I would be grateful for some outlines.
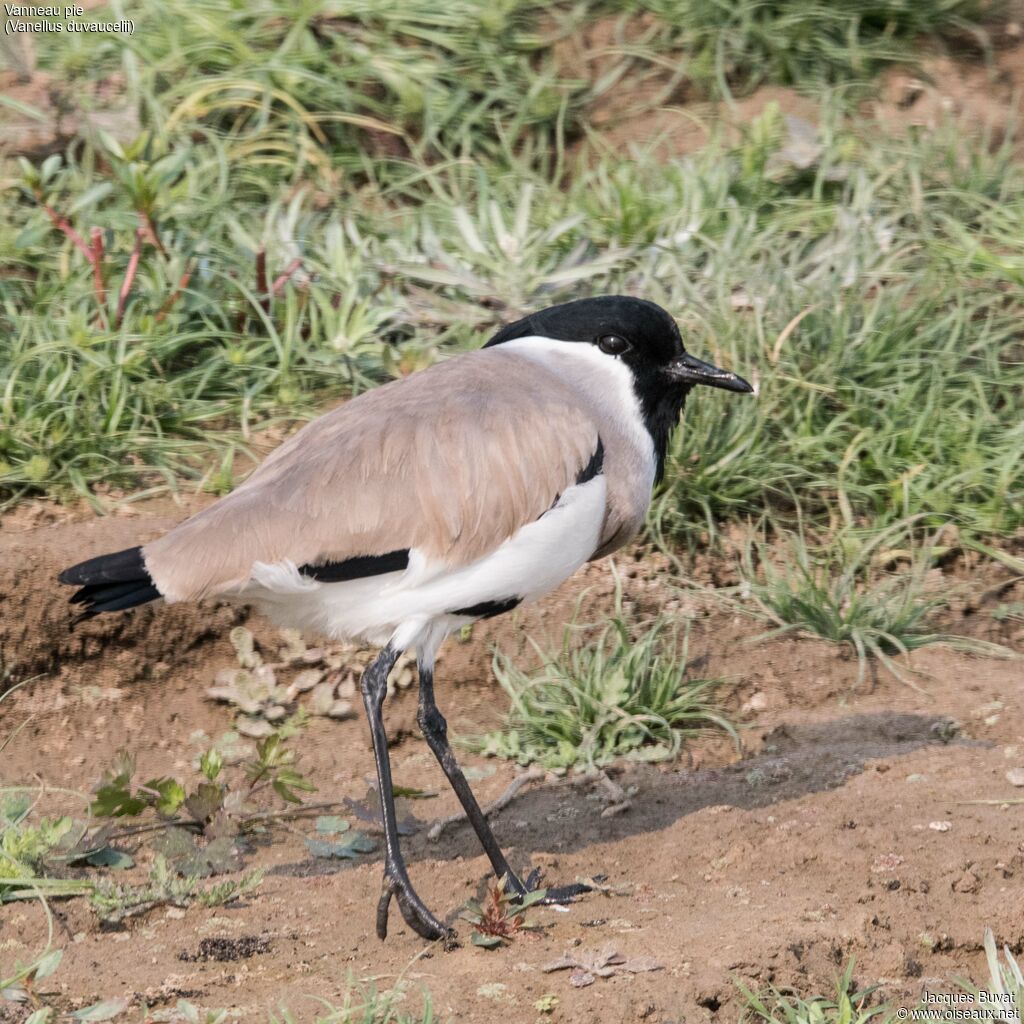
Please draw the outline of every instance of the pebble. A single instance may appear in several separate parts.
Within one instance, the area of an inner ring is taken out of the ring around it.
[[[1018,767],[1007,771],[1005,776],[1008,782],[1017,787],[1024,787],[1024,767]]]
[[[948,832],[952,827],[952,823],[949,821],[933,821],[929,823],[929,829],[939,832]]]

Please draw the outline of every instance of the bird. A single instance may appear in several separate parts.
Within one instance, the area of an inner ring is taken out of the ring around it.
[[[434,697],[434,657],[445,638],[477,620],[493,618],[552,591],[588,562],[610,555],[640,534],[655,485],[664,475],[668,445],[690,391],[699,384],[742,394],[754,391],[745,379],[687,353],[676,319],[656,303],[630,295],[600,295],[549,306],[504,326],[483,345],[363,393],[305,425],[276,449],[234,490],[148,544],[88,559],[59,573],[59,582],[79,587],[69,600],[81,610],[76,621],[161,600],[169,604],[215,598],[251,604],[279,624],[339,640],[359,640],[381,648],[361,677],[360,688],[371,736],[382,809],[385,865],[375,931],[386,939],[392,897],[409,927],[425,939],[453,941],[455,933],[425,905],[412,884],[400,846],[383,712],[389,674],[404,652],[415,650],[418,670],[418,724],[499,878],[513,897],[523,898],[538,883],[537,871],[521,880],[507,861],[448,743],[447,725]],[[548,903],[573,902],[587,887],[574,885],[547,889]]]

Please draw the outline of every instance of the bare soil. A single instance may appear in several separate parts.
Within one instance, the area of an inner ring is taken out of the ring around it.
[[[428,987],[441,1020],[535,1022],[535,1001],[550,993],[560,1000],[550,1020],[611,1022],[736,1019],[737,981],[824,992],[852,956],[861,983],[883,982],[880,997],[908,1000],[960,977],[985,979],[981,939],[988,926],[1017,953],[1024,951],[1024,814],[1005,772],[1024,765],[1024,687],[1019,662],[973,657],[935,646],[915,655],[914,688],[881,671],[872,690],[856,687],[856,663],[830,645],[802,638],[752,642],[764,627],[697,592],[673,592],[657,556],[638,562],[639,550],[615,558],[626,614],[637,618],[663,607],[692,618],[693,672],[725,678],[729,712],[746,722],[742,753],[720,736],[693,742],[679,765],[622,764],[612,772],[616,784],[634,793],[627,810],[608,818],[606,786],[569,777],[533,783],[494,819],[496,832],[517,869],[541,866],[549,883],[605,875],[606,887],[562,911],[542,907],[529,916],[543,928],[490,953],[469,944],[469,924],[457,922],[463,945],[450,953],[424,943],[394,914],[385,944],[372,931],[381,866],[379,853],[344,862],[313,860],[303,842],[310,824],[295,820],[254,849],[246,865],[267,870],[262,886],[243,902],[219,908],[157,909],[119,929],[101,929],[84,899],[53,904],[64,959],[46,998],[65,1010],[119,995],[159,1006],[184,996],[205,1007],[228,1007],[247,1022],[286,1002],[301,1020],[313,1016],[313,996],[340,1000],[351,978],[408,986],[411,1007]],[[82,801],[55,790],[88,791],[119,747],[136,754],[140,772],[192,778],[197,730],[214,737],[231,727],[232,711],[203,697],[217,669],[235,663],[226,633],[246,612],[225,608],[145,608],[68,631],[69,612],[54,573],[69,562],[151,538],[188,511],[169,504],[100,519],[36,504],[0,521],[0,652],[10,680],[37,677],[0,704],[0,736],[11,737],[0,764],[2,784],[39,783],[45,808],[81,813]],[[439,669],[439,699],[456,734],[493,727],[504,704],[488,671],[491,643],[528,656],[527,635],[557,639],[577,600],[589,620],[612,611],[614,582],[612,561],[593,565],[542,604],[477,628],[470,643],[451,642]],[[404,842],[415,884],[429,905],[450,918],[487,884],[488,866],[469,828],[459,824],[432,841],[422,827]],[[363,720],[314,719],[301,736],[302,768],[318,786],[317,802],[362,797],[373,771]],[[458,809],[413,721],[414,693],[407,689],[389,706],[396,784],[439,791],[439,797],[411,806],[424,824]],[[546,974],[540,968],[565,952],[584,953],[611,945],[627,956],[655,956],[663,970],[611,977],[579,990],[566,972]],[[1,969],[30,959],[45,941],[45,917],[37,904],[0,907]],[[1020,629],[994,620],[987,599],[963,602],[952,628],[1022,647]],[[503,791],[519,769],[466,754],[464,763],[495,773],[473,784],[485,803]],[[981,590],[1009,601],[1022,596],[1008,575],[992,569]],[[276,632],[252,616],[248,625],[271,650]],[[133,878],[145,875],[150,856],[142,843]]]

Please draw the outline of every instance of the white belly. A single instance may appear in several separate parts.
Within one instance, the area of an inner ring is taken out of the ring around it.
[[[599,546],[606,508],[606,480],[601,474],[586,483],[568,488],[551,510],[527,525],[484,558],[455,570],[427,562],[419,551],[412,550],[407,570],[343,582],[321,582],[301,576],[293,563],[254,564],[251,583],[240,594],[241,599],[253,603],[281,625],[316,632],[334,639],[358,639],[382,645],[390,641],[399,649],[418,648],[421,659],[430,660],[443,638],[479,616],[454,615],[455,611],[488,602],[517,598],[527,602],[551,591],[583,565]]]

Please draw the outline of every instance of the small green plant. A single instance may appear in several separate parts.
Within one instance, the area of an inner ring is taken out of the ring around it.
[[[1024,973],[1008,946],[1003,947],[1003,959],[1000,959],[994,935],[991,929],[986,928],[983,942],[989,974],[988,988],[982,988],[966,981],[958,982],[959,986],[974,995],[980,1013],[987,1019],[1000,1024],[1024,1024]]]
[[[745,1000],[743,1020],[746,1024],[869,1024],[891,1024],[896,1018],[897,1008],[887,1003],[873,1004],[872,998],[878,986],[855,991],[853,981],[854,961],[850,960],[843,974],[837,981],[835,995],[806,997],[782,993],[773,987],[766,992],[756,993],[738,983]]]
[[[710,697],[718,680],[686,678],[687,644],[663,616],[634,633],[618,615],[589,644],[574,643],[575,627],[566,628],[561,651],[546,654],[533,645],[544,662],[537,673],[524,672],[506,655],[496,650],[493,662],[495,677],[513,702],[506,726],[472,742],[474,748],[488,755],[513,759],[522,764],[537,762],[550,769],[595,768],[623,755],[652,762],[677,757],[684,737],[711,725],[735,735],[734,729]]]
[[[255,756],[241,765],[245,780],[241,785],[225,773],[223,755],[215,748],[200,757],[201,780],[189,790],[174,778],[159,777],[133,787],[134,760],[126,753],[120,753],[97,787],[91,809],[96,817],[139,818],[151,811],[159,828],[151,845],[183,875],[200,877],[239,869],[245,849],[243,836],[269,817],[255,799],[268,787],[287,804],[301,804],[300,792],[313,792],[316,787],[296,769],[297,755],[280,732],[274,732],[257,742]],[[150,823],[142,822],[122,833],[128,835],[146,831]]]
[[[858,686],[870,665],[877,660],[898,678],[907,681],[894,657],[931,644],[944,643],[966,650],[982,650],[990,654],[1006,653],[994,645],[941,633],[929,627],[929,616],[947,602],[944,593],[928,585],[927,575],[934,561],[933,547],[915,545],[907,524],[899,524],[865,539],[849,534],[832,537],[817,552],[808,544],[803,529],[786,536],[781,553],[749,538],[742,556],[744,581],[739,593],[776,626],[767,636],[795,633],[805,633],[850,648],[858,660]],[[877,564],[880,553],[911,559],[908,572],[884,572]],[[902,542],[910,547],[896,547]]]
[[[656,0],[641,4],[634,1],[629,7],[656,16],[660,30],[660,49],[674,44],[684,50],[691,77],[708,90],[729,85],[747,90],[765,81],[788,83],[848,82],[866,79],[881,68],[898,61],[913,63],[920,51],[921,36],[948,37],[969,31],[981,33],[980,20],[989,5],[977,0],[937,0],[908,4],[895,0],[851,0],[838,6],[813,0],[740,0],[733,2],[689,0]]]
[[[222,906],[253,892],[262,880],[262,871],[249,872],[237,880],[227,880],[207,886],[196,876],[178,878],[164,856],[158,853],[146,884],[138,885],[119,885],[105,880],[97,883],[90,897],[90,902],[100,919],[109,923],[117,923],[162,905],[184,907],[194,903],[209,907]]]
[[[271,1013],[268,1024],[296,1024],[300,1021],[312,1020],[312,1024],[440,1024],[439,1018],[435,1016],[430,995],[424,990],[422,997],[422,1008],[418,1011],[403,1009],[402,1005],[408,997],[401,986],[381,991],[372,984],[361,984],[350,978],[341,1005],[318,998],[319,1007],[314,1018],[295,1016],[290,1009],[282,1007],[277,1014]]]
[[[472,944],[487,949],[492,949],[511,942],[518,933],[530,927],[526,922],[526,910],[544,900],[547,891],[543,889],[534,890],[521,897],[506,891],[507,878],[503,877],[490,884],[483,902],[470,900],[459,916],[473,926],[471,937]]]

